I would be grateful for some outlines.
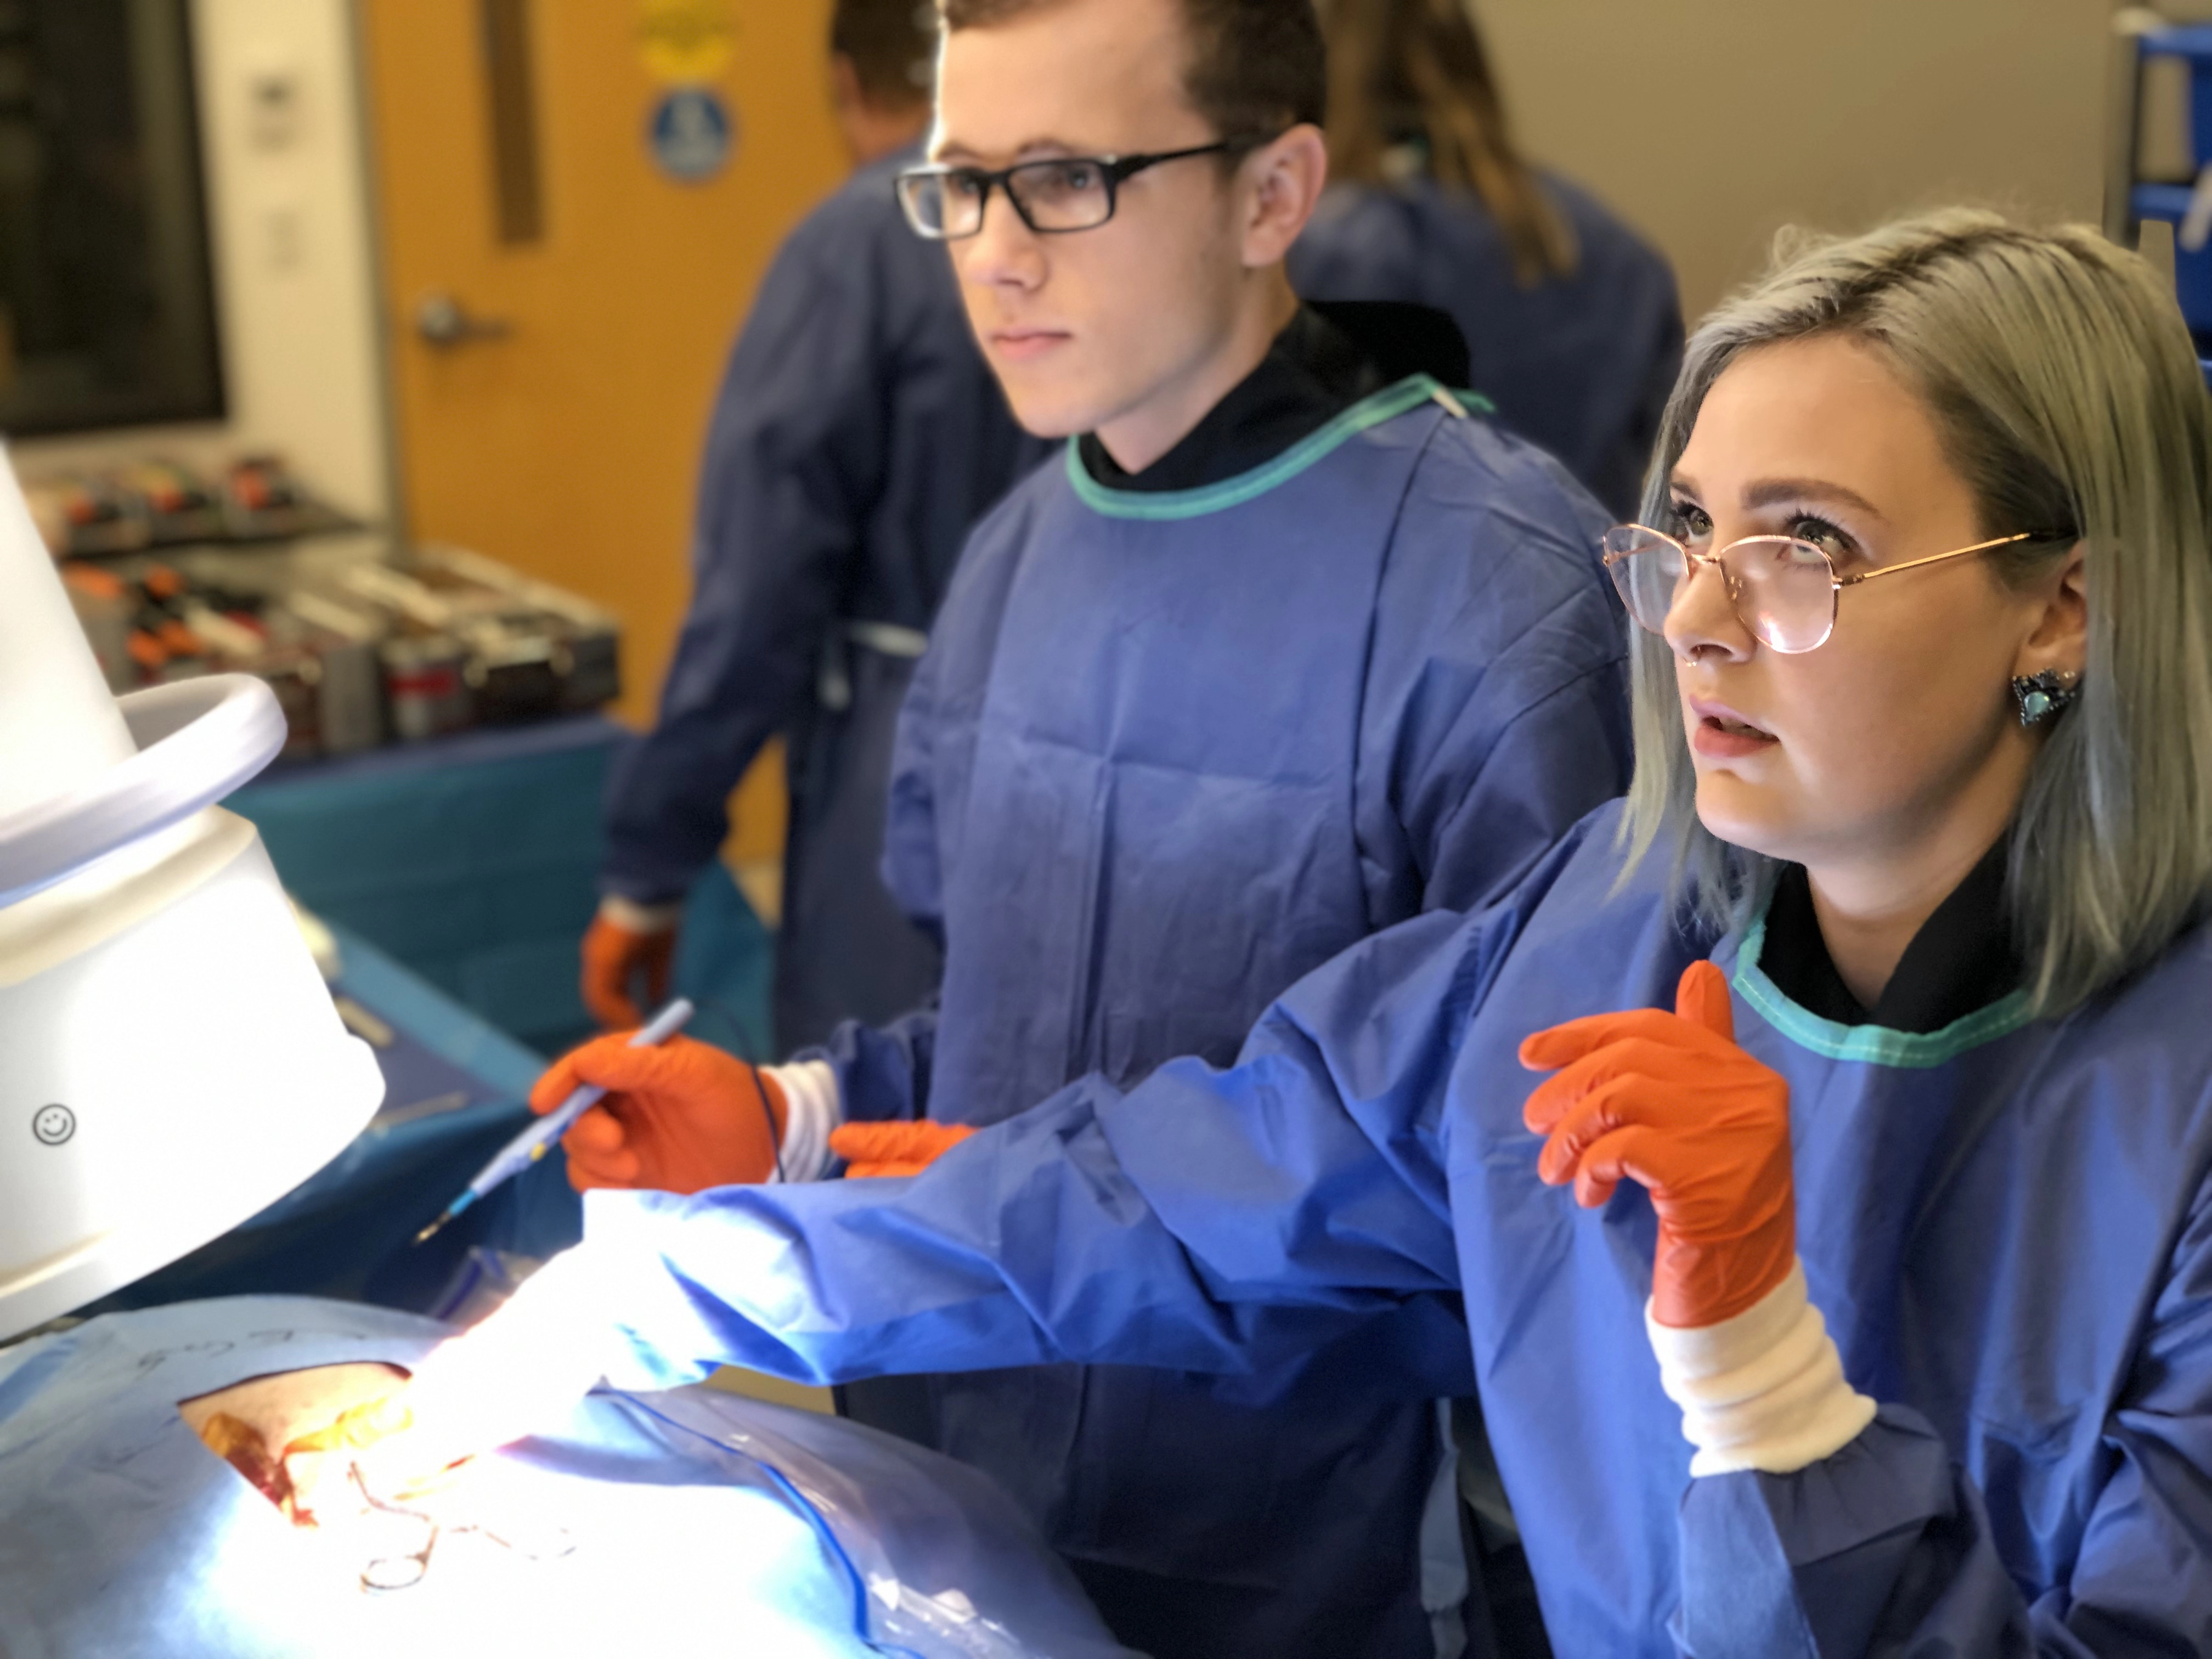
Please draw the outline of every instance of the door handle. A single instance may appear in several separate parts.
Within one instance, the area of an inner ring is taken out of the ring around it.
[[[417,336],[434,349],[448,349],[472,342],[504,338],[514,331],[508,319],[472,315],[456,296],[444,290],[431,290],[417,301],[413,316]]]

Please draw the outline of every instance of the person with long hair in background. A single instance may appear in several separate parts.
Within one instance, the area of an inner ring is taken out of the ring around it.
[[[1632,511],[1682,349],[1682,325],[1674,274],[1666,261],[1582,187],[1527,162],[1516,145],[1500,92],[1467,0],[1329,0],[1321,8],[1328,41],[1330,187],[1289,260],[1294,284],[1308,300],[1416,302],[1449,313],[1468,344],[1472,388],[1492,401],[1502,422],[1553,453],[1617,514]]]

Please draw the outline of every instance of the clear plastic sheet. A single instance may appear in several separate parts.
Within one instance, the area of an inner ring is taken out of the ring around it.
[[[777,1659],[890,1653],[920,1659],[1105,1659],[1121,1654],[1069,1576],[981,1477],[930,1453],[840,1421],[700,1389],[646,1395],[593,1395],[561,1430],[484,1460],[447,1492],[339,1528],[298,1529],[198,1439],[178,1405],[254,1377],[364,1361],[411,1365],[447,1328],[392,1310],[301,1298],[250,1297],[116,1314],[0,1351],[0,1657],[16,1659],[410,1656],[685,1650],[772,1655]]]

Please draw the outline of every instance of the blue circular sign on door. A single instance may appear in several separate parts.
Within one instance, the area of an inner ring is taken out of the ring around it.
[[[719,173],[727,163],[735,143],[735,118],[720,95],[711,88],[683,86],[669,91],[656,101],[648,125],[648,143],[657,165],[668,176],[681,182],[702,182]]]

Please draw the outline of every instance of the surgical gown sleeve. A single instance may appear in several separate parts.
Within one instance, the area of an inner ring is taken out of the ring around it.
[[[1681,1509],[1683,1601],[1676,1644],[1698,1659],[1783,1656],[2031,1655],[2076,1658],[2212,1652],[2212,1189],[2201,1190],[2152,1307],[2127,1389],[2105,1414],[2107,1465],[2097,1473],[2071,1577],[2028,1602],[2001,1560],[1981,1491],[1927,1422],[1911,1411],[1887,1405],[1862,1436],[1829,1458],[1788,1476],[1742,1472],[1694,1480]]]
[[[860,551],[864,517],[884,484],[889,401],[883,387],[881,271],[849,213],[823,211],[799,227],[773,262],[726,370],[703,459],[692,555],[694,589],[653,730],[626,750],[609,781],[601,890],[647,903],[680,897],[725,839],[728,793],[766,739],[789,723],[813,689],[823,636]]]
[[[1414,477],[1389,554],[1376,610],[1358,775],[1359,838],[1370,912],[1378,921],[1425,908],[1472,909],[1498,900],[1589,811],[1624,792],[1632,766],[1626,676],[1626,624],[1596,558],[1607,514],[1553,461],[1480,422],[1448,422],[1436,441],[1473,448],[1476,467],[1425,465]]]
[[[624,1335],[653,1383],[688,1377],[710,1361],[818,1383],[897,1372],[975,1370],[1073,1360],[1233,1372],[1300,1354],[1382,1313],[1413,1310],[1387,1325],[1409,1365],[1422,1350],[1465,1352],[1437,1111],[1468,1015],[1515,916],[1431,915],[1371,937],[1297,984],[1265,1014],[1232,1068],[1178,1060],[1124,1094],[1095,1075],[954,1148],[917,1179],[715,1189],[692,1197],[616,1191],[587,1196],[586,1245],[616,1285]]]

